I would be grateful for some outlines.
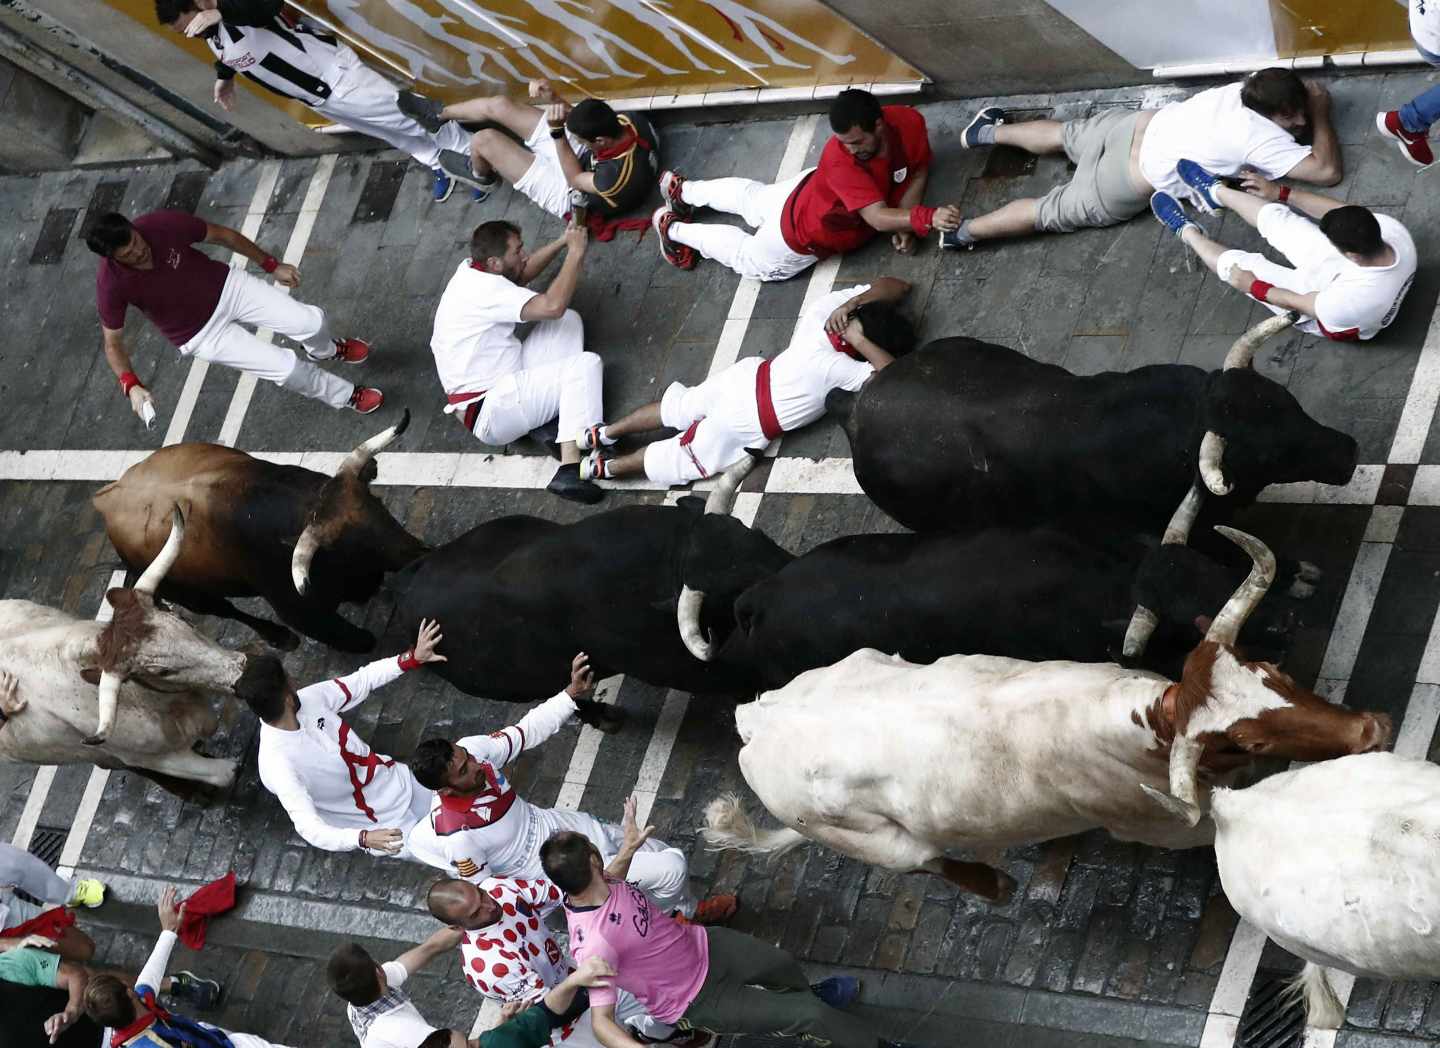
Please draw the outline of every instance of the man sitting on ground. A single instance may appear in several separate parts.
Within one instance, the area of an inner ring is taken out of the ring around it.
[[[478,226],[472,233],[470,255],[453,274],[437,307],[431,346],[450,412],[482,443],[501,447],[554,420],[561,464],[546,490],[564,499],[592,504],[604,497],[601,488],[579,478],[577,435],[603,418],[601,358],[584,350],[584,326],[579,314],[570,308],[589,238],[584,228],[570,228],[558,239],[527,256],[519,228],[506,221],[489,221]],[[567,251],[559,272],[544,293],[527,288],[562,250]],[[524,341],[515,335],[515,325],[524,322],[534,324]]]
[[[832,101],[828,115],[834,135],[826,144],[817,167],[772,186],[740,177],[689,181],[673,170],[662,173],[660,185],[668,204],[655,212],[652,219],[665,260],[682,269],[694,268],[696,251],[727,266],[744,278],[775,282],[792,277],[828,255],[856,250],[880,232],[890,233],[893,248],[904,255],[933,230],[955,230],[960,218],[957,206],[929,207],[923,205],[931,157],[924,117],[910,106],[882,106],[872,94],[858,89],[846,89]],[[690,217],[698,206],[738,215],[756,231],[751,235],[731,225],[694,223]]]
[[[529,94],[544,107],[527,106],[503,96],[482,97],[447,106],[410,91],[399,92],[399,107],[425,127],[440,128],[448,120],[493,123],[504,129],[484,128],[471,136],[468,156],[451,150],[441,151],[439,163],[448,174],[473,186],[475,199],[482,202],[504,181],[550,214],[563,218],[579,201],[607,218],[638,208],[649,196],[659,169],[659,140],[654,128],[642,113],[618,113],[602,100],[586,98],[572,107],[559,97],[546,79],[530,81]],[[523,141],[523,147],[506,134],[506,129]]]
[[[872,375],[915,346],[914,328],[894,307],[910,290],[909,283],[889,277],[822,296],[798,321],[791,344],[775,358],[746,357],[693,388],[672,382],[661,400],[642,407],[613,424],[593,427],[582,436],[582,448],[593,449],[582,465],[581,478],[616,478],[643,473],[652,482],[680,486],[722,471],[751,449],[762,449],[785,433],[801,428],[824,414],[826,396],[837,387],[857,392]],[[680,434],[623,456],[610,458],[604,449],[622,437],[664,427],[682,430]]]
[[[623,847],[623,830],[580,811],[537,808],[518,796],[501,769],[526,750],[537,747],[557,732],[576,713],[575,701],[591,688],[592,676],[586,654],[576,655],[568,687],[530,711],[516,724],[489,735],[470,736],[455,743],[439,738],[426,739],[417,749],[411,764],[417,782],[437,793],[430,822],[451,867],[462,878],[477,883],[488,876],[536,880],[543,876],[538,851],[545,838],[559,829],[576,830],[613,857]],[[665,913],[677,912],[702,924],[727,920],[737,911],[735,895],[716,896],[697,907],[689,891],[687,862],[683,852],[657,840],[647,840],[632,867],[635,883],[654,896]]]
[[[1281,186],[1253,174],[1242,178],[1243,191],[1228,187],[1217,176],[1191,161],[1181,159],[1178,172],[1209,208],[1231,208],[1292,263],[1293,268],[1272,262],[1259,253],[1228,249],[1207,237],[1198,225],[1188,220],[1179,202],[1166,193],[1155,193],[1151,206],[1157,218],[1192,249],[1213,273],[1277,313],[1292,310],[1304,315],[1297,328],[1338,341],[1371,339],[1392,322],[1414,278],[1417,262],[1416,248],[1406,228],[1394,218],[1307,191]]]
[[[1062,122],[1053,119],[1008,123],[1006,111],[996,106],[981,110],[961,134],[964,148],[1007,144],[1037,155],[1064,153],[1077,167],[1070,180],[1041,197],[1016,199],[994,211],[964,220],[956,232],[941,237],[942,248],[971,248],[977,241],[1119,224],[1143,212],[1154,190],[1185,198],[1190,192],[1174,171],[1180,158],[1190,157],[1217,174],[1230,176],[1250,167],[1271,178],[1287,177],[1323,185],[1335,185],[1343,175],[1339,142],[1330,120],[1330,97],[1322,84],[1304,82],[1289,69],[1269,68],[1253,73],[1243,81],[1209,89],[1155,111],[1110,109],[1082,119]],[[1314,137],[1308,147],[1295,140],[1307,132]]]

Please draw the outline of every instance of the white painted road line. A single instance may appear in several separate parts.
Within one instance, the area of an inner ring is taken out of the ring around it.
[[[1432,318],[1415,370],[1388,457],[1390,463],[1418,463],[1431,428],[1440,394],[1440,310],[1436,310]]]

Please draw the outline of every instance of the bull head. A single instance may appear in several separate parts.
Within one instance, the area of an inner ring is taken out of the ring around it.
[[[399,422],[358,445],[346,458],[322,490],[306,526],[297,539],[292,555],[291,574],[296,591],[304,595],[308,589],[312,563],[319,550],[334,543],[347,529],[362,522],[356,519],[367,515],[365,508],[357,508],[357,498],[369,495],[368,485],[375,475],[374,457],[406,430],[411,418],[407,408]],[[424,547],[401,529],[386,513],[388,523],[403,534],[408,543],[402,542],[409,554],[395,559],[404,560],[424,552]],[[386,567],[400,567],[399,562]]]
[[[1300,686],[1270,663],[1244,661],[1235,648],[1239,633],[1273,581],[1276,561],[1267,547],[1256,538],[1232,528],[1217,526],[1216,530],[1246,551],[1252,559],[1252,570],[1212,622],[1204,640],[1189,655],[1173,706],[1174,734],[1169,761],[1169,795],[1142,784],[1142,789],[1170,812],[1194,827],[1202,815],[1197,798],[1199,767],[1208,749],[1217,756],[1264,755],[1311,761],[1382,749],[1388,744],[1391,727],[1389,717],[1338,707]]]
[[[690,588],[688,584],[683,584],[677,607],[677,619],[682,640],[691,654],[701,661],[710,661],[715,656],[715,646],[701,628],[701,613],[705,596],[705,592]],[[705,513],[725,516],[731,513],[740,485],[761,457],[747,449],[743,457],[724,471],[706,502]]]
[[[1267,319],[1244,333],[1235,342],[1228,353],[1223,366],[1224,371],[1252,367],[1255,352],[1265,340],[1293,325],[1299,318],[1294,311],[1286,311]],[[1212,430],[1208,430],[1202,441],[1199,454],[1199,470],[1206,486],[1216,496],[1229,495],[1234,486],[1226,481],[1221,465],[1226,445],[1225,438]]]
[[[1204,496],[1197,484],[1192,486],[1171,518],[1162,538],[1162,545],[1185,545],[1203,502]],[[1140,657],[1159,623],[1159,616],[1150,608],[1137,604],[1125,634],[1122,649],[1123,654],[1128,660]]]

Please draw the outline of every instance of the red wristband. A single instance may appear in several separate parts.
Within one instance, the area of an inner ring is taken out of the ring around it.
[[[134,372],[126,371],[119,376],[119,381],[122,389],[122,393],[127,397],[132,388],[141,385],[139,378]]]
[[[1279,192],[1277,199],[1277,202],[1284,204],[1287,203],[1291,193],[1291,187],[1287,186],[1281,186]]]
[[[274,273],[280,264],[277,259],[272,256],[267,255],[265,259],[261,262],[261,268],[267,273]]]
[[[912,231],[918,236],[923,238],[928,236],[933,227],[933,217],[937,208],[921,205],[910,208],[909,221]]]
[[[401,670],[407,672],[419,668],[422,664],[414,657],[414,649],[412,648],[401,654],[398,658],[398,665]]]
[[[1273,284],[1264,281],[1257,278],[1252,281],[1250,288],[1250,295],[1261,302],[1267,302],[1268,293],[1273,289]]]

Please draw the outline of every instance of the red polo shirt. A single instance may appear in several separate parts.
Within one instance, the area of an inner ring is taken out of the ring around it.
[[[113,330],[123,330],[127,308],[135,305],[175,346],[183,346],[204,328],[217,307],[231,268],[190,246],[205,239],[208,224],[192,214],[175,211],[156,211],[131,220],[151,249],[153,266],[146,270],[131,268],[106,257],[99,264],[96,283],[98,313],[103,326]]]
[[[851,155],[834,135],[826,144],[816,170],[796,188],[784,206],[781,217],[781,232],[787,244],[796,252],[821,256],[850,251],[866,243],[876,232],[858,213],[874,202],[896,207],[914,176],[929,165],[931,154],[924,117],[915,109],[907,106],[883,106],[881,127],[887,146],[885,152],[863,162]]]

